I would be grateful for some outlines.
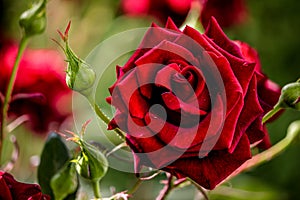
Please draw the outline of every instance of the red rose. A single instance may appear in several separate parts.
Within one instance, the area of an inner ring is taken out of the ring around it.
[[[168,17],[171,17],[177,26],[180,26],[185,20],[189,12],[193,0],[122,0],[121,3],[121,9],[123,13],[135,16],[140,15],[151,15],[159,19],[163,23],[167,22]],[[247,15],[246,6],[244,0],[194,0],[195,1],[199,1],[202,7],[201,14],[200,18],[203,25],[206,28],[211,17],[214,16],[218,21],[221,27],[228,27],[240,23],[244,21]]]
[[[176,25],[181,25],[184,21],[189,11],[191,4],[192,0],[122,0],[121,3],[121,10],[123,13],[135,16],[142,15],[151,15],[157,17],[160,21],[164,23],[166,22],[168,17],[172,18]]]
[[[139,47],[123,67],[117,67],[117,80],[110,90],[111,96],[107,99],[116,109],[115,116],[109,125],[109,130],[118,127],[127,133],[126,140],[133,152],[135,160],[135,169],[138,173],[142,165],[164,170],[180,178],[189,177],[202,186],[208,189],[212,189],[242,164],[251,157],[250,145],[262,143],[267,147],[268,135],[266,130],[261,123],[262,116],[274,105],[279,97],[279,88],[266,77],[261,71],[257,53],[245,43],[231,41],[222,31],[216,20],[213,18],[205,33],[203,34],[188,26],[181,32],[170,19],[165,28],[158,27],[154,24],[145,35]]]
[[[24,53],[20,64],[13,91],[12,100],[9,109],[9,118],[15,118],[25,114],[29,117],[28,125],[35,133],[46,133],[51,129],[57,129],[62,124],[65,119],[71,115],[71,91],[66,85],[64,77],[65,64],[61,55],[57,52],[53,50],[33,50],[27,49]],[[0,106],[2,105],[3,99],[7,86],[18,49],[16,45],[10,42],[2,44],[4,45],[0,47],[0,64],[1,68],[0,79],[0,95],[2,98],[0,101]]]
[[[11,174],[1,171],[0,172],[0,199],[3,200],[47,200],[51,198],[47,195],[42,194],[40,186],[36,184],[28,184],[19,182],[15,180]]]
[[[203,25],[206,28],[212,16],[216,18],[219,23],[221,27],[228,27],[242,22],[246,19],[247,13],[246,6],[244,0],[225,0],[227,1],[221,0],[204,0],[203,5],[203,6],[200,18]]]

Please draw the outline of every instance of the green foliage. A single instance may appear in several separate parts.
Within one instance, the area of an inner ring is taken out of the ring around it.
[[[38,181],[42,189],[42,192],[51,196],[52,200],[54,197],[54,195],[50,185],[51,180],[54,175],[59,172],[59,171],[65,164],[67,162],[70,160],[69,151],[59,135],[55,133],[54,133],[49,134],[49,135],[42,152],[40,166],[39,164],[38,171]]]
[[[78,179],[74,164],[75,163],[68,162],[70,163],[66,163],[64,167],[57,172],[51,179],[51,180],[50,184],[55,198],[57,200],[62,200],[66,198],[68,196],[76,192],[78,188]]]

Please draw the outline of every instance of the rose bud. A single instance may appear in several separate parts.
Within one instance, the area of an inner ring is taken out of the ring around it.
[[[40,1],[34,4],[33,5],[29,10],[27,10],[21,14],[19,21],[20,26],[24,29],[25,35],[28,37],[33,35],[40,34],[45,31],[46,25],[46,6],[47,0],[40,0]]]
[[[109,125],[109,129],[119,128],[126,133],[126,140],[133,153],[136,173],[140,172],[143,166],[164,170],[179,178],[188,177],[206,189],[213,189],[246,161],[252,157],[251,148],[258,145],[266,148],[270,146],[267,130],[262,123],[262,118],[278,101],[280,93],[280,88],[263,74],[260,65],[257,52],[246,43],[230,40],[222,30],[216,20],[212,18],[204,34],[188,26],[182,31],[178,29],[170,18],[165,28],[161,28],[154,24],[145,34],[140,45],[123,67],[117,66],[117,80],[109,89],[111,96],[106,99],[116,110],[115,115]]]
[[[86,63],[75,54],[71,49],[68,43],[68,34],[70,27],[71,23],[70,21],[63,35],[60,31],[58,31],[61,37],[65,43],[65,48],[61,47],[63,50],[65,54],[67,59],[68,65],[66,72],[66,82],[69,88],[80,93],[85,96],[89,96],[90,94],[95,81],[96,75],[93,69]]]
[[[36,184],[31,184],[23,183],[16,181],[12,175],[8,173],[1,171],[0,172],[0,199],[3,200],[13,200],[17,199],[28,200],[50,200],[50,196],[42,194],[40,186]]]
[[[93,182],[99,182],[100,179],[106,174],[108,167],[108,162],[106,158],[102,152],[94,146],[84,141],[83,136],[85,133],[86,128],[90,120],[84,123],[83,125],[80,134],[78,135],[72,132],[68,131],[67,132],[74,136],[69,138],[66,140],[70,140],[74,142],[80,147],[80,151],[79,154],[75,160],[71,161],[75,163],[75,167],[76,169],[78,174],[84,178],[92,181]]]
[[[63,168],[59,170],[59,172],[54,175],[51,179],[51,180],[50,184],[54,194],[55,199],[58,200],[62,200],[69,195],[74,193],[78,187],[78,179],[74,163],[69,162],[71,163],[67,163]]]
[[[288,107],[300,110],[300,78],[297,82],[288,84],[283,87],[282,89],[280,98],[278,103],[281,108],[288,108]]]
[[[108,167],[108,162],[106,158],[101,151],[94,146],[82,140],[79,140],[78,143],[81,149],[80,155],[78,156],[76,161],[75,162],[75,166],[77,171],[79,175],[86,179],[93,181],[100,181],[105,174],[106,174]]]

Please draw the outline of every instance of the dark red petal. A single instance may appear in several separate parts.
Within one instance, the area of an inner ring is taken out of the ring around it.
[[[240,139],[242,136],[246,131],[246,130],[254,120],[263,114],[263,109],[262,109],[258,100],[257,91],[257,83],[256,78],[254,75],[249,85],[248,91],[245,97],[244,102],[244,106],[240,116],[238,120],[237,127],[236,127],[234,136],[233,141],[229,150],[229,152],[233,152]],[[255,134],[257,133],[252,133]]]
[[[172,60],[183,60],[194,64],[192,65],[197,65],[198,63],[197,59],[188,50],[181,46],[167,40],[162,40],[159,44],[150,50],[138,59],[135,63],[137,65],[149,64],[150,63],[166,64],[170,63],[167,61]]]
[[[264,78],[264,79],[259,82],[258,85],[258,92],[259,98],[261,105],[266,113],[272,109],[279,99],[280,93],[280,87],[276,84],[265,77]]]
[[[200,32],[188,26],[187,25],[183,31],[183,33],[187,36],[181,36],[177,38],[175,42],[180,45],[185,47],[186,48],[196,56],[198,55],[202,55],[202,53],[205,49],[205,51],[210,51],[214,52],[217,56],[221,56],[222,54],[215,50],[215,49]],[[195,43],[195,42],[198,44],[197,46]],[[188,39],[187,37],[188,35]]]
[[[12,195],[11,197],[10,189],[6,182],[4,177],[0,174],[0,199],[5,200],[13,200]]]
[[[229,153],[225,150],[221,151],[213,151],[209,153],[207,157],[203,158],[194,157],[179,159],[163,170],[165,170],[173,174],[179,178],[189,177],[190,178],[203,187],[207,189],[213,189],[221,182],[240,166],[247,160],[251,158],[250,144],[246,135],[243,135],[236,148],[233,153]]]
[[[262,116],[255,119],[255,120],[248,128],[246,131],[246,133],[250,142],[250,144],[253,144],[261,141],[265,136],[265,135],[269,135],[265,131],[262,124]]]
[[[152,49],[164,40],[170,41],[174,41],[178,36],[178,35],[179,34],[174,31],[168,30],[170,29],[161,28],[155,25],[153,25],[146,33],[142,40],[142,41],[138,48],[126,63],[122,69],[124,73],[125,73],[130,70],[136,66],[135,64],[136,60],[140,58],[142,56],[147,52]],[[149,62],[152,63],[154,62]]]
[[[198,151],[204,139],[211,140],[207,142],[203,148],[211,150],[215,144],[218,138],[220,130],[224,121],[224,106],[221,98],[217,98],[214,106],[213,111],[203,118],[197,115],[193,117],[190,114],[189,116],[182,114],[180,124],[178,125],[170,123],[154,115],[151,119],[152,124],[147,125],[154,132],[152,133],[157,133],[157,137],[166,144],[178,149],[179,150]],[[182,124],[190,124],[187,122],[192,122],[197,121],[196,125],[186,127]],[[215,138],[213,145],[213,138]],[[199,124],[199,119],[201,121]]]
[[[243,89],[244,95],[245,95],[248,88],[249,83],[252,77],[255,70],[255,67],[256,63],[251,63],[246,60],[239,58],[229,53],[225,50],[220,47],[207,37],[204,35],[214,48],[225,56],[230,64],[230,65],[235,76],[241,85]]]
[[[215,43],[227,52],[239,58],[243,58],[240,48],[232,41],[228,38],[222,30],[218,23],[214,17],[212,17],[210,22],[204,34],[213,40],[214,44]]]
[[[181,32],[170,17],[168,17],[165,27],[166,29],[170,29],[177,32]]]
[[[183,112],[182,115],[186,114],[191,116],[192,115],[206,115],[207,113],[206,111],[202,110],[198,107],[198,102],[190,103],[186,103],[181,100],[172,93],[170,92],[166,92],[162,94],[162,98],[165,104],[169,109],[180,112]]]
[[[235,130],[238,119],[243,106],[243,92],[241,87],[235,77],[233,73],[227,60],[222,56],[218,57],[210,51],[209,53],[210,57],[213,59],[222,77],[225,89],[226,95],[226,118],[222,133],[215,148],[216,149],[220,149],[229,148],[231,145]],[[220,91],[223,92],[225,91]]]

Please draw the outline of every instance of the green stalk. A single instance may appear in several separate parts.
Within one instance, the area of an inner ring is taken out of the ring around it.
[[[92,185],[95,198],[97,199],[101,199],[100,186],[100,181],[98,180],[96,181],[92,181]]]
[[[15,81],[19,65],[20,62],[24,51],[28,43],[29,39],[28,37],[24,36],[21,40],[20,45],[19,43],[19,48],[12,71],[8,85],[5,96],[3,104],[3,107],[1,115],[2,119],[1,120],[0,139],[0,161],[1,163],[2,149],[3,145],[3,141],[5,136],[7,120],[7,115],[9,107],[9,104],[11,100],[11,96],[12,94]]]
[[[278,104],[280,103],[277,103],[272,110],[271,110],[263,117],[262,122],[263,124],[266,123],[267,119],[268,120],[272,117],[278,112],[282,109],[284,109]]]
[[[290,146],[294,140],[298,139],[298,138],[300,134],[300,120],[296,121],[293,121],[288,128],[286,137],[284,138],[276,144],[268,149],[254,156],[249,160],[247,161],[240,167],[227,178],[222,182],[224,182],[238,174],[239,174],[244,171],[248,170],[272,159],[276,156],[283,152],[283,151],[287,149],[288,146]]]
[[[105,114],[95,102],[91,96],[92,95],[90,95],[86,96],[86,97],[97,115],[104,123],[109,124],[110,120],[108,116]],[[125,133],[121,130],[118,128],[114,129],[114,130],[119,137],[124,141],[125,141]]]

